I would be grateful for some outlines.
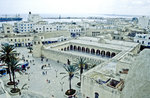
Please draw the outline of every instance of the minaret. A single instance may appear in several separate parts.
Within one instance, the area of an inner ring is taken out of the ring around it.
[[[33,43],[33,57],[41,57],[41,52],[42,46],[42,42],[39,36],[34,36]]]
[[[28,17],[28,21],[31,21],[32,16],[31,12],[29,12]]]

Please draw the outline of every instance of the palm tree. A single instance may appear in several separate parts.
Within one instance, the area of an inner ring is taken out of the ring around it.
[[[10,58],[15,58],[16,51],[14,49],[16,48],[12,45],[6,44],[2,44],[2,48],[1,46],[2,50],[0,50],[1,54],[0,59],[2,61],[7,65],[5,66],[8,66],[9,79],[10,77],[9,81],[10,80],[9,84],[10,83],[12,82],[11,73],[11,68],[9,64],[10,60]]]
[[[73,77],[75,77],[79,78],[75,75],[79,74],[75,71],[77,71],[77,67],[73,65],[67,65],[63,67],[65,68],[64,69],[68,72],[66,73],[59,73],[62,74],[67,74],[69,75],[65,75],[62,79],[69,76],[69,90],[67,90],[65,94],[69,96],[70,95],[71,95],[75,94],[76,90],[72,89],[71,82],[71,81]]]
[[[88,66],[86,59],[81,57],[79,58],[77,58],[75,65],[78,66],[79,70],[80,68],[80,82],[77,83],[78,86],[81,86],[81,77],[83,72],[83,68],[84,69],[87,64]]]
[[[18,66],[21,65],[17,63],[19,63],[19,60],[16,58],[11,58],[9,64],[11,67],[11,69],[13,81],[14,88],[10,91],[13,93],[19,92],[21,90],[17,88],[16,89],[16,85],[17,83],[15,81],[15,70],[16,70],[20,69],[18,70],[22,69]]]

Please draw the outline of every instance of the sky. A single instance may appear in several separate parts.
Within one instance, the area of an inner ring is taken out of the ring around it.
[[[42,14],[90,14],[112,14],[131,15],[149,15],[150,13],[150,0],[0,0],[0,14],[28,14],[29,11],[33,12],[31,13]]]

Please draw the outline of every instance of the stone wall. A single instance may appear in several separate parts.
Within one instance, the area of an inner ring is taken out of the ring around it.
[[[81,57],[86,58],[87,61],[91,63],[101,64],[99,63],[104,62],[102,60],[97,58],[98,59],[94,58],[88,58],[85,56],[83,56],[73,55],[64,51],[62,51],[51,49],[42,49],[42,55],[47,58],[52,59],[52,60],[61,62],[67,64],[67,62],[68,58],[71,62],[71,64],[74,63],[77,58]]]
[[[81,89],[83,90],[81,90],[82,96],[82,98],[87,98],[87,97],[91,98],[95,98],[95,93],[98,93],[99,94],[99,98],[120,98],[120,92],[118,90],[108,87],[104,85],[99,85],[101,84],[96,83],[94,79],[90,78],[84,76],[84,77],[81,78],[83,79],[82,82],[81,87],[82,85]]]

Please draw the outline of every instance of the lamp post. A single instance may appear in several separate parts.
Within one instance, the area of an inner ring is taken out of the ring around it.
[[[55,73],[56,71],[56,76],[57,78],[57,74],[58,70],[56,68]]]

